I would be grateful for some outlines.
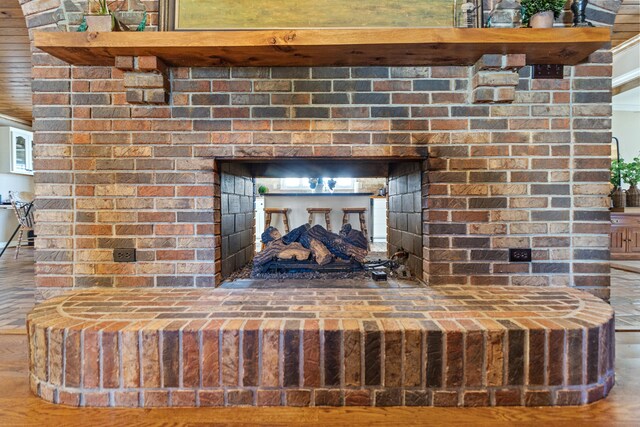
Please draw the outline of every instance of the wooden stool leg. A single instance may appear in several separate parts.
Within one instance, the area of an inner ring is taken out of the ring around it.
[[[363,233],[368,243],[368,235],[364,213],[360,212],[362,213],[359,213],[360,226],[361,230]]]
[[[344,225],[348,223],[349,217],[349,213],[347,213],[345,212],[343,217],[343,221],[342,225]]]
[[[22,227],[20,229],[19,235],[18,244],[16,248],[15,258],[17,261],[20,251],[20,250],[22,243],[23,233],[24,231]]]
[[[271,226],[272,214],[270,213],[266,213],[265,226],[265,228],[267,228]]]
[[[283,220],[285,229],[285,233],[289,233],[290,230],[289,229],[288,215],[286,211],[283,214]]]
[[[325,216],[326,227],[329,232],[331,232],[331,226],[330,217],[330,213],[326,211]]]
[[[313,215],[315,215],[311,212],[310,211],[309,216],[308,222],[310,226],[313,224]]]

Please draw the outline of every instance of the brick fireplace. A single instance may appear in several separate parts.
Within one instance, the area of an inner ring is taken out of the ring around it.
[[[553,286],[575,286],[603,297],[608,297],[608,217],[607,180],[610,131],[610,52],[598,50],[585,64],[566,68],[564,80],[532,80],[527,65],[513,71],[481,72],[487,82],[499,86],[507,75],[516,85],[512,103],[474,103],[478,73],[471,67],[265,68],[170,68],[171,102],[167,105],[127,104],[126,76],[137,72],[107,67],[69,67],[46,54],[34,53],[34,73],[43,77],[34,81],[39,208],[38,285],[44,291],[89,286],[214,286],[220,271],[220,243],[221,216],[217,203],[220,193],[219,159],[262,161],[291,158],[369,160],[399,159],[425,161],[427,170],[423,201],[423,277],[430,284],[483,284]],[[126,265],[112,263],[113,247],[136,247],[140,262]],[[507,258],[508,248],[533,248],[533,264],[509,264]]]
[[[389,66],[204,67],[169,63],[148,54],[117,56],[112,66],[73,66],[34,47],[33,73],[37,226],[36,280],[40,299],[56,297],[33,311],[30,319],[32,390],[52,402],[86,406],[331,405],[555,405],[588,403],[606,395],[613,385],[612,311],[605,303],[578,290],[609,299],[609,162],[611,134],[611,54],[606,45],[578,64],[564,66],[564,79],[534,79],[525,52],[481,55],[475,65]],[[253,177],[245,164],[293,160],[384,164],[388,165],[390,253],[401,247],[409,251],[411,268],[430,288],[406,291],[405,305],[394,290],[288,294],[287,288],[268,296],[260,291],[216,289],[227,275],[251,259],[253,240]],[[289,298],[275,321],[250,309],[230,314],[222,307],[253,299],[268,306]],[[53,30],[53,14],[38,1],[23,3],[30,29]],[[533,263],[509,263],[509,248],[532,248]],[[113,263],[114,248],[136,248],[136,263]],[[605,25],[614,22],[604,3],[588,9]],[[157,1],[144,1],[153,31],[157,18]],[[156,298],[180,304],[171,311],[145,302]],[[296,299],[318,298],[320,308],[298,307]],[[391,301],[388,316],[375,314],[378,301]],[[210,361],[215,374],[207,380],[199,370]],[[222,310],[199,311],[213,300]],[[323,301],[339,301],[327,315]],[[343,302],[365,300],[365,309]],[[260,355],[260,368],[246,362]],[[402,358],[400,368],[384,364]],[[277,378],[264,373],[277,366]],[[312,374],[322,360],[324,372]],[[131,300],[136,310],[120,307]],[[151,310],[156,317],[137,316]],[[350,345],[358,354],[342,352]]]

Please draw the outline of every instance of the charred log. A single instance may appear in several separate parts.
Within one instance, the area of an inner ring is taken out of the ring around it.
[[[333,256],[327,247],[322,243],[319,240],[311,238],[310,241],[310,249],[313,255],[316,262],[320,265],[324,265],[328,264],[333,260]]]
[[[310,224],[306,223],[292,230],[284,236],[282,237],[282,241],[286,244],[290,244],[294,242],[299,242],[302,246],[306,248],[310,248],[310,243],[308,235],[308,231],[310,228]]]
[[[309,237],[317,240],[326,246],[331,253],[340,258],[344,259],[348,259],[352,258],[360,263],[364,263],[368,252],[366,248],[364,249],[351,243],[341,236],[328,231],[319,225],[315,225],[308,232]]]
[[[297,242],[287,245],[280,238],[268,244],[265,249],[258,253],[254,257],[254,267],[258,267],[271,261],[275,258],[284,259],[289,259],[304,260],[308,259],[311,252],[309,249],[304,248],[301,244]]]
[[[261,235],[261,239],[262,243],[266,245],[273,241],[280,239],[282,237],[281,234],[278,229],[272,226],[269,226]]]
[[[347,223],[342,228],[340,232],[340,236],[347,242],[353,245],[366,250],[368,249],[368,242],[363,232],[358,230],[354,230],[351,225]]]

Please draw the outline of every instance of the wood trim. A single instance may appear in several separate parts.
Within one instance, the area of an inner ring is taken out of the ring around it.
[[[35,32],[35,46],[48,53],[73,65],[90,65],[113,66],[115,56],[133,56],[148,55],[157,56],[172,66],[356,66],[379,65],[404,66],[435,65],[472,65],[484,54],[527,54],[527,64],[554,64],[575,65],[610,41],[610,29],[594,28],[519,29],[435,28],[359,28],[306,30],[206,31],[202,32],[84,33]]]
[[[175,0],[159,0],[158,5],[158,29],[160,32],[173,31],[175,28]]]
[[[640,86],[640,76],[633,79],[612,88],[612,95],[617,95],[627,91],[631,90]]]
[[[32,126],[32,122],[30,121],[15,117],[3,114],[0,114],[0,119],[3,119],[11,121],[31,127]],[[31,95],[31,90],[29,86],[28,93],[30,97]]]

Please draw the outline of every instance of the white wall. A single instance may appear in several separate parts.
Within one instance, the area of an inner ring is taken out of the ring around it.
[[[613,65],[612,73],[613,81],[612,83],[614,87],[634,79],[636,77],[640,76],[640,35],[637,35],[621,44],[613,49]]]
[[[640,156],[640,112],[628,111],[613,111],[612,118],[612,135],[618,138],[620,147],[620,157],[630,162],[634,157]]]
[[[612,136],[618,138],[620,149],[620,157],[627,161],[631,161],[635,157],[640,157],[640,88],[636,87],[613,96],[612,103]],[[613,49],[613,88],[620,87],[640,77],[640,36],[636,36]]]
[[[34,192],[34,181],[32,176],[8,173],[0,173],[0,193],[3,202],[8,201],[8,191],[25,191]],[[7,209],[0,209],[0,250],[6,243],[15,229],[18,225],[13,210]],[[27,130],[31,130],[30,127],[18,122],[14,122],[6,118],[0,117],[0,126],[10,126]],[[0,153],[0,156],[5,156],[9,153]],[[15,246],[16,242],[15,239],[11,246]]]

